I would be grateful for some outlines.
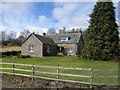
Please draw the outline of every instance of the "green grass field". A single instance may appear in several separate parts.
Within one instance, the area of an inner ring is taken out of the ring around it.
[[[80,59],[76,57],[68,57],[66,56],[62,57],[53,56],[49,57],[42,57],[26,58],[4,58],[3,57],[2,62],[13,63],[30,64],[40,65],[45,66],[57,66],[59,65],[63,67],[85,68],[118,68],[118,63],[116,62],[101,61],[87,60]],[[111,71],[93,71],[93,76],[105,76],[103,75],[108,76],[116,76],[118,75],[118,71],[114,71],[115,70]],[[69,70],[60,70],[61,73],[75,74],[82,75],[88,75],[88,76],[90,75],[90,71],[79,71],[75,70],[77,71]],[[93,79],[94,82],[117,82],[118,80],[118,78],[103,78],[99,79]],[[60,76],[61,79],[68,79],[82,81],[90,82],[90,79],[84,78],[67,77]],[[56,72],[56,70],[55,69],[51,69],[47,68],[49,69],[39,68],[35,68],[35,70],[47,72],[46,71],[52,72]],[[35,75],[50,77],[52,77],[56,78],[56,76],[54,75],[41,74],[35,73]],[[31,70],[31,67],[15,66],[17,68],[22,68]],[[25,72],[15,71],[18,73],[23,73],[30,74],[32,73]],[[3,65],[3,67],[12,67],[9,65]],[[6,71],[8,71],[7,69]]]
[[[75,57],[70,57],[64,56],[66,57],[61,57],[53,56],[55,57],[51,56],[53,57],[41,57],[27,58],[4,58],[3,57],[2,62],[17,63],[29,64],[44,65],[55,66],[59,65],[65,67],[73,67],[88,68],[92,68],[90,67],[95,68],[118,68],[118,62],[110,62],[106,61],[108,62],[102,61],[87,60],[80,59]]]

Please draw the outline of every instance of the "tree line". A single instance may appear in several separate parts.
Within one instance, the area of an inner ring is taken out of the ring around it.
[[[18,37],[17,36],[17,32],[13,31],[9,32],[5,31],[5,30],[0,32],[0,44],[3,46],[20,46],[24,39],[30,35],[30,31],[25,29],[26,30],[21,31]]]
[[[23,41],[31,34],[30,30],[26,29],[24,29],[24,30],[20,32],[18,36],[17,37],[17,32],[14,31],[8,32],[5,30],[0,32],[0,37],[1,35],[0,40],[0,44],[2,44],[2,46],[20,46]],[[74,33],[82,33],[82,29],[80,28],[75,28],[77,29],[74,28],[70,30],[66,30],[66,29],[64,26],[63,29],[59,29],[57,33],[57,30],[54,28],[47,29],[49,30],[45,33],[42,34],[45,35],[50,35],[59,34]]]

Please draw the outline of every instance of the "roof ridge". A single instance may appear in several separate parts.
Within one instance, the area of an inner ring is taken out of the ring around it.
[[[34,34],[44,38],[50,39],[54,40],[52,38],[46,37],[38,34]]]

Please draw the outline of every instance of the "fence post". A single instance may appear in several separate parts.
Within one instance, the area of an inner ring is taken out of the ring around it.
[[[91,68],[91,83],[90,88],[94,87],[92,86],[93,80],[92,76],[93,78],[93,68]]]
[[[15,72],[14,71],[15,66],[13,62],[12,67],[12,73],[13,77]]]
[[[59,64],[57,67],[57,79],[60,79],[59,78]],[[57,81],[58,84],[58,80]]]
[[[34,81],[34,64],[32,64],[32,81]]]

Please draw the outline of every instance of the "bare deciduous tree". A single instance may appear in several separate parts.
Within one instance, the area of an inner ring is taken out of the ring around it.
[[[47,35],[51,35],[56,34],[56,30],[54,28],[50,28],[47,33],[49,34]]]

